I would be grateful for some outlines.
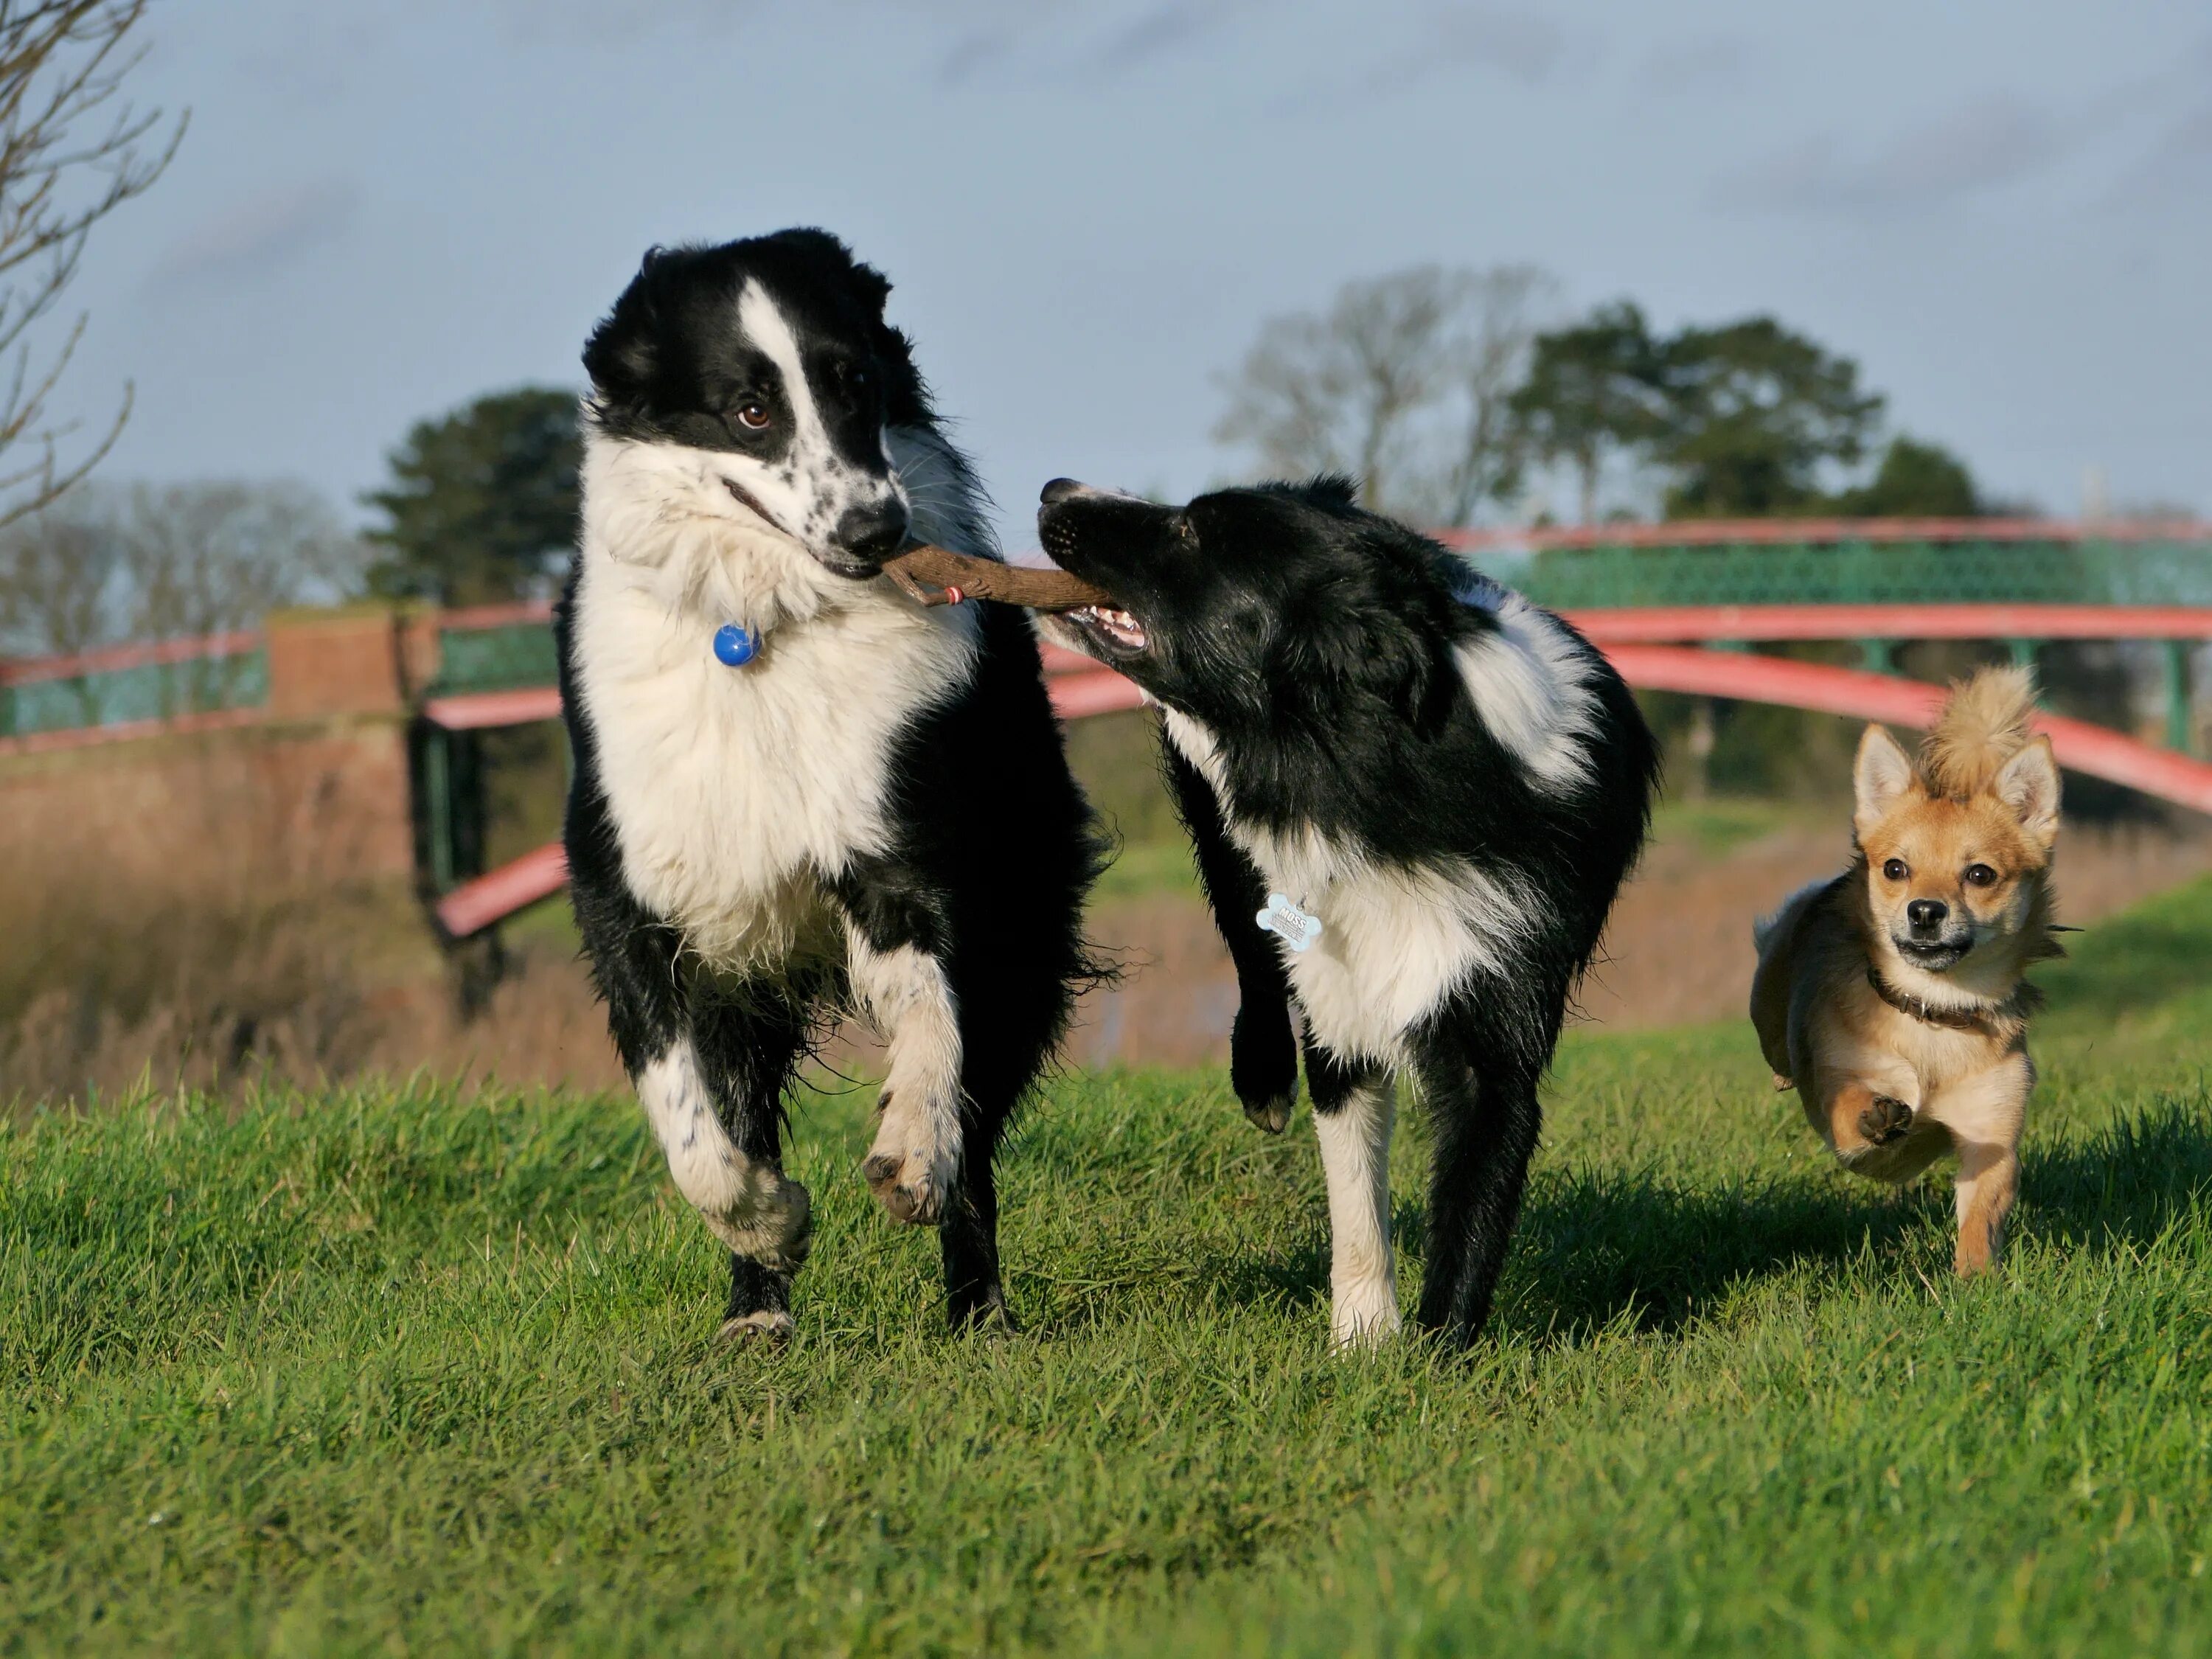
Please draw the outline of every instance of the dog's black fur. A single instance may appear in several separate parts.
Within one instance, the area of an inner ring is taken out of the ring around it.
[[[699,561],[696,582],[671,581],[667,612],[621,623],[670,660],[707,665],[659,696],[676,710],[665,740],[675,753],[750,718],[748,701],[792,672],[799,630],[828,629],[870,606],[911,606],[878,572],[883,554],[907,532],[990,554],[979,489],[941,430],[903,335],[883,319],[889,283],[823,232],[797,231],[713,247],[653,252],[588,344],[585,534],[556,628],[574,769],[565,833],[574,910],[617,1048],[634,1081],[687,1043],[698,1080],[741,1165],[771,1171],[794,1219],[775,1248],[732,1252],[728,1331],[785,1332],[793,1276],[811,1238],[806,1194],[781,1177],[786,1096],[799,1062],[848,995],[842,955],[796,954],[733,969],[703,955],[682,918],[656,908],[623,854],[625,823],[683,817],[695,796],[657,799],[654,779],[610,786],[605,711],[634,693],[619,673],[593,670],[588,609],[649,559]],[[943,975],[957,1015],[959,1157],[951,1192],[917,1197],[872,1158],[864,1172],[896,1218],[939,1224],[945,1289],[954,1326],[1006,1313],[999,1267],[993,1157],[1012,1115],[1056,1049],[1077,989],[1093,971],[1079,932],[1082,900],[1102,861],[1101,835],[1066,763],[1031,632],[1019,611],[979,602],[944,626],[973,626],[975,648],[967,671],[915,685],[871,775],[836,773],[837,742],[802,725],[848,696],[833,648],[795,699],[802,729],[761,738],[765,775],[711,775],[732,811],[748,792],[790,792],[792,813],[812,810],[799,793],[882,799],[881,836],[788,872],[832,930],[848,928],[880,953],[910,947]],[[732,670],[706,661],[717,623],[774,611],[771,597],[747,591],[727,549],[741,544],[750,563],[805,597],[765,632],[757,661]],[[794,432],[795,392],[738,319],[748,287],[771,301],[798,349],[817,422]],[[594,466],[626,445],[674,478],[667,500],[641,499],[629,520],[594,510],[592,493],[639,489],[621,469]],[[605,523],[703,526],[700,543],[627,548]],[[692,1145],[680,1101],[648,1103],[673,1169]],[[732,911],[770,902],[731,872]],[[693,590],[731,589],[694,611]]]
[[[1345,860],[1382,870],[1456,869],[1477,872],[1516,907],[1498,919],[1497,960],[1454,974],[1389,1056],[1335,1046],[1313,1006],[1302,1010],[1308,1083],[1316,1112],[1331,1113],[1359,1080],[1389,1064],[1413,1074],[1433,1121],[1434,1150],[1419,1323],[1463,1344],[1485,1323],[1539,1127],[1538,1082],[1550,1062],[1571,989],[1593,957],[1611,902],[1643,843],[1657,769],[1656,748],[1626,686],[1577,633],[1487,581],[1432,541],[1355,506],[1348,484],[1329,479],[1208,494],[1178,509],[1055,480],[1038,514],[1043,546],[1065,568],[1106,590],[1125,617],[1080,611],[1048,629],[1133,678],[1168,714],[1169,738],[1200,726],[1218,757],[1198,764],[1180,739],[1163,743],[1165,769],[1241,985],[1231,1079],[1249,1115],[1270,1128],[1285,1121],[1297,1078],[1292,975],[1306,966],[1255,925],[1273,880],[1253,851],[1318,836]],[[1552,787],[1501,732],[1532,729],[1483,704],[1454,651],[1503,625],[1500,611],[1541,628],[1588,696],[1555,738],[1583,751],[1572,787]]]

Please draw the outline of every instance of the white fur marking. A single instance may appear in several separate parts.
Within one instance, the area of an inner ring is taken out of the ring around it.
[[[833,957],[842,940],[820,893],[820,878],[886,844],[890,756],[900,732],[915,716],[960,694],[971,677],[978,641],[975,607],[918,608],[884,580],[855,581],[836,574],[730,500],[708,452],[611,439],[586,431],[582,550],[573,627],[579,693],[598,739],[598,765],[632,891],[649,910],[684,929],[686,946],[717,968],[770,968],[795,952]],[[715,627],[742,619],[763,634],[761,654],[740,673],[715,662],[709,646]]]
[[[1539,784],[1555,793],[1567,793],[1590,782],[1594,770],[1591,746],[1598,730],[1598,703],[1587,682],[1592,665],[1589,657],[1551,617],[1516,592],[1485,581],[1479,589],[1462,590],[1462,599],[1492,614],[1499,628],[1460,645],[1455,654],[1464,684],[1481,720]]]
[[[1475,972],[1504,972],[1539,920],[1540,897],[1518,880],[1455,858],[1417,866],[1387,863],[1312,831],[1280,835],[1240,822],[1213,735],[1201,722],[1169,709],[1163,722],[1170,739],[1216,791],[1231,839],[1251,858],[1270,885],[1322,921],[1324,929],[1310,949],[1283,957],[1291,986],[1317,1036],[1341,1058],[1402,1065],[1404,1034]]]
[[[848,928],[848,956],[850,981],[856,996],[890,1044],[883,1115],[867,1159],[889,1158],[899,1168],[896,1184],[907,1188],[933,1213],[947,1200],[957,1174],[962,1140],[960,1107],[963,1046],[952,991],[936,960],[910,945],[878,952],[855,928]]]
[[[751,1159],[730,1139],[698,1070],[696,1056],[689,1041],[679,1041],[668,1053],[642,1069],[636,1080],[636,1090],[679,1192],[697,1209],[710,1231],[738,1255],[793,1270],[805,1254],[811,1212],[806,1189]]]
[[[895,477],[875,478],[839,453],[823,421],[795,337],[787,319],[757,281],[748,280],[738,301],[738,321],[744,336],[777,368],[793,422],[791,442],[781,459],[761,461],[732,453],[716,458],[775,517],[781,528],[812,548],[827,544],[843,514],[851,507],[880,506],[902,496]]]
[[[1332,1337],[1337,1349],[1374,1345],[1386,1340],[1401,1327],[1390,1238],[1389,1152],[1395,1110],[1390,1081],[1380,1078],[1357,1087],[1337,1112],[1314,1114],[1328,1188],[1332,1247]]]

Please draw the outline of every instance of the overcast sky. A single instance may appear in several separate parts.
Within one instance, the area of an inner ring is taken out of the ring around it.
[[[962,0],[713,3],[711,0],[158,0],[140,96],[192,115],[172,173],[100,231],[76,296],[93,314],[69,387],[92,410],[136,380],[138,409],[110,477],[302,476],[349,505],[411,419],[522,380],[576,385],[580,343],[651,244],[819,223],[841,233],[896,283],[891,308],[1012,519],[1054,473],[1184,494],[1237,465],[1208,435],[1221,406],[1218,380],[1268,313],[1323,304],[1339,283],[1417,262],[1537,261],[1581,304],[1633,295],[1663,325],[1768,310],[1858,360],[1898,425],[1958,448],[1990,488],[2070,514],[2094,465],[2118,501],[2212,505],[2212,11],[2200,0],[2094,6],[2037,0],[1448,5],[1371,0]]]

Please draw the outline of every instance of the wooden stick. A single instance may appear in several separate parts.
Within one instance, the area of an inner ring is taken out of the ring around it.
[[[1064,570],[1013,566],[929,544],[914,546],[886,561],[883,570],[906,592],[926,606],[941,605],[968,598],[988,599],[1043,611],[1066,611],[1086,605],[1111,603],[1109,594]]]

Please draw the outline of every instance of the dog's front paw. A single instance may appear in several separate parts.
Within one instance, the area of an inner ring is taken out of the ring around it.
[[[961,1152],[957,1122],[949,1112],[930,1112],[917,1105],[915,1095],[886,1090],[879,1104],[880,1123],[860,1172],[873,1194],[893,1219],[911,1225],[937,1225],[943,1218],[957,1180]]]
[[[737,1200],[718,1211],[701,1206],[700,1213],[711,1231],[737,1254],[781,1273],[795,1273],[804,1263],[811,1248],[812,1235],[811,1195],[805,1185],[760,1169]]]
[[[1272,1099],[1258,1100],[1246,1099],[1242,1102],[1243,1109],[1249,1121],[1264,1132],[1274,1135],[1280,1135],[1287,1128],[1293,1109],[1293,1098],[1287,1094]]]
[[[957,1333],[976,1334],[1015,1334],[1021,1329],[1006,1301],[1002,1286],[994,1283],[981,1291],[954,1295],[948,1307],[949,1325]]]
[[[1912,1107],[1893,1097],[1877,1095],[1860,1115],[1857,1127],[1869,1145],[1877,1146],[1887,1145],[1903,1137],[1914,1121]]]
[[[1240,1010],[1231,1030],[1231,1085],[1249,1121],[1267,1133],[1280,1134],[1288,1127],[1297,1091],[1297,1049],[1286,1013],[1278,1018],[1255,1017],[1249,1010]]]
[[[780,1347],[789,1343],[796,1327],[790,1313],[779,1310],[763,1310],[726,1319],[717,1333],[719,1340],[735,1346]]]
[[[950,1169],[917,1153],[876,1152],[865,1159],[860,1170],[872,1194],[893,1219],[911,1225],[935,1225],[941,1220],[951,1182]]]

